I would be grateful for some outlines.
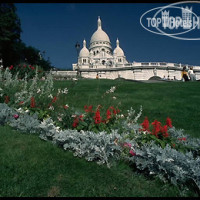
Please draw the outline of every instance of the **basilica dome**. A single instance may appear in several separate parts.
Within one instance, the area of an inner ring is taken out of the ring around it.
[[[104,42],[109,42],[110,44],[110,40],[108,36],[102,29],[99,29],[95,32],[94,33],[91,38],[90,43],[103,41]]]
[[[89,57],[89,51],[86,47],[86,42],[84,39],[83,44],[83,48],[80,50],[79,57]]]
[[[116,56],[124,56],[124,52],[123,51],[119,46],[119,40],[117,39],[116,43],[116,47],[113,52]]]
[[[90,41],[90,49],[97,46],[108,46],[106,47],[111,48],[111,45],[110,40],[108,36],[105,32],[105,31],[102,30],[101,21],[100,17],[98,17],[98,23],[97,21],[98,27],[97,29],[93,34]]]

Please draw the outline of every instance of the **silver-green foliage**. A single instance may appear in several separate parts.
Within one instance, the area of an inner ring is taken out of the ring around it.
[[[6,105],[8,104],[3,103],[2,105],[0,102],[0,125],[3,125],[7,123],[8,122],[12,121],[13,119],[13,115],[17,113],[15,112],[14,111],[14,110],[8,106]]]
[[[71,150],[73,151],[75,156],[84,157],[88,161],[95,161],[99,164],[103,164],[106,163],[108,167],[112,166],[110,161],[114,159],[119,159],[120,157],[121,150],[122,150],[120,146],[115,143],[115,139],[119,139],[122,137],[115,131],[111,132],[113,133],[108,134],[105,132],[101,132],[97,134],[93,132],[85,131],[79,132],[75,130],[64,130],[66,131],[62,131],[55,135],[54,139],[57,143],[62,145],[65,150]]]
[[[149,174],[153,174],[158,175],[160,179],[164,181],[169,180],[172,184],[177,185],[184,185],[188,181],[194,181],[196,185],[200,190],[200,172],[199,168],[200,164],[200,157],[195,158],[191,152],[185,153],[185,154],[176,150],[168,145],[164,148],[162,148],[153,142],[145,144],[139,148],[137,146],[134,141],[129,141],[132,145],[137,156],[130,157],[126,157],[130,162],[135,164],[137,168],[141,170],[145,170],[149,172]]]
[[[0,104],[0,125],[8,124],[12,127],[23,132],[30,133],[36,133],[38,132],[40,123],[38,119],[36,114],[35,114],[31,116],[26,113],[19,113],[15,110],[12,108],[11,108],[6,104]],[[16,114],[19,117],[15,117]]]

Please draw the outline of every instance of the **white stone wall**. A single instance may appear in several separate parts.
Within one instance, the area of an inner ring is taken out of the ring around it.
[[[125,70],[113,71],[105,71],[95,72],[91,72],[85,71],[87,72],[81,72],[81,75],[83,78],[96,79],[97,73],[98,73],[100,79],[111,79],[113,80],[117,78],[122,78],[132,80],[148,80],[152,77],[154,76],[154,69],[123,69]],[[168,74],[171,81],[171,79],[173,80],[175,75],[177,80],[181,80],[181,71],[173,70],[156,69],[156,75],[162,78],[165,76],[166,80],[168,78]],[[77,73],[77,71],[53,71],[52,74],[56,76],[63,77],[76,77]],[[196,72],[196,79],[199,80],[200,78],[200,72]]]
[[[108,71],[98,72],[100,80],[101,79],[111,79],[122,78],[132,80],[149,80],[152,76],[153,78],[154,74],[153,69],[136,69],[134,70],[130,70],[112,71]],[[169,70],[170,71],[160,69],[162,70],[157,69],[157,76],[163,78],[165,74],[165,76],[166,80],[168,78],[168,74],[170,79],[174,79],[174,77],[175,75],[177,80],[181,80],[181,71]],[[81,72],[81,76],[85,78],[89,78],[94,79],[96,78],[97,72]],[[199,74],[199,79],[200,77],[200,72]]]

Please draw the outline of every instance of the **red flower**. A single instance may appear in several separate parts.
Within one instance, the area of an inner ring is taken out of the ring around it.
[[[102,123],[101,122],[100,112],[98,108],[97,110],[94,117],[95,121],[96,124]]]
[[[26,65],[24,63],[24,68],[26,68]]]
[[[12,64],[9,68],[11,71],[13,69],[13,65]]]
[[[166,125],[161,128],[162,129],[161,132],[163,133],[163,137],[168,137],[169,135],[167,131],[168,131],[168,126]]]
[[[92,107],[92,105],[88,106],[86,105],[84,106],[85,112],[92,112],[93,105]]]
[[[109,109],[108,109],[106,114],[107,116],[107,120],[111,118],[111,113]]]
[[[79,118],[77,117],[76,117],[73,122],[72,126],[75,128],[77,127],[79,122]]]
[[[81,116],[76,116],[76,117],[73,122],[72,126],[75,128],[78,126],[79,120],[83,121],[83,115],[79,115]]]
[[[109,108],[113,110],[113,114],[116,115],[117,113],[116,109],[112,106]]]
[[[82,122],[83,120],[83,115],[80,115],[79,118]]]
[[[9,96],[5,96],[5,102],[6,104],[10,101]]]
[[[36,69],[34,68],[36,67],[31,67],[32,70]]]
[[[182,141],[186,141],[186,137],[182,137],[184,138],[178,138],[178,140]]]
[[[31,108],[35,108],[36,106],[35,102],[35,98],[33,97],[31,97],[31,102],[30,106]]]
[[[55,103],[57,99],[57,97],[55,96],[52,101],[52,103]]]
[[[172,128],[172,120],[168,117],[166,120],[166,125],[171,128]]]
[[[172,144],[172,147],[175,148],[175,144]]]
[[[149,121],[147,117],[145,117],[145,118],[142,124],[141,124],[143,128],[142,130],[145,131],[149,131]]]
[[[159,136],[157,135],[161,130],[162,126],[161,128],[161,123],[159,121],[155,120],[156,121],[152,122],[152,124],[154,127],[153,132],[152,130],[152,134],[156,136],[157,137]]]

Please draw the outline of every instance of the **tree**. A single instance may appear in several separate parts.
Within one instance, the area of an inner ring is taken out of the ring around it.
[[[12,3],[0,3],[0,57],[3,58],[3,65],[6,66],[10,65],[11,64],[16,64],[17,60],[18,60],[17,49],[18,44],[21,42],[20,37],[21,31],[21,27],[20,20],[16,14],[16,8],[14,4]]]
[[[0,60],[2,57],[3,61],[3,67],[7,67],[11,65],[16,65],[25,62],[26,64],[35,65],[40,65],[44,70],[48,70],[52,67],[50,61],[45,59],[40,57],[39,54],[40,50],[37,49],[31,46],[26,46],[26,44],[21,41],[20,37],[21,31],[22,33],[20,20],[18,17],[16,13],[16,8],[14,4],[12,3],[0,3]],[[43,56],[45,53],[45,51],[43,51]]]

